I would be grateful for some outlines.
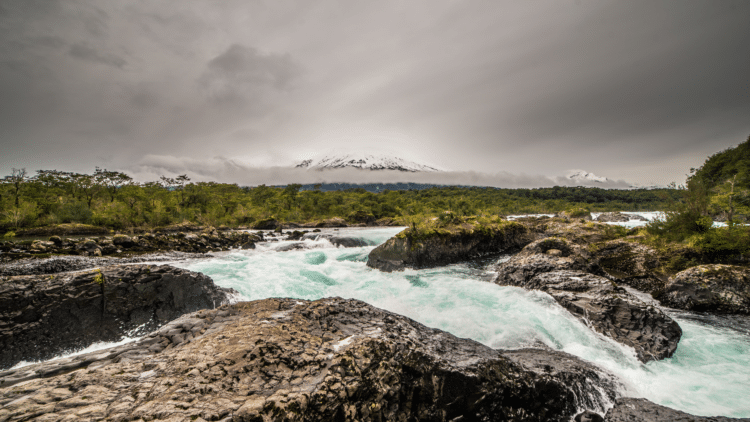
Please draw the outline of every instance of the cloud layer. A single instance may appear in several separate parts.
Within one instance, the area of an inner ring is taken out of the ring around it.
[[[539,174],[551,180],[572,168],[582,168],[601,176],[644,184],[681,182],[690,167],[700,166],[706,156],[744,141],[750,133],[750,54],[749,3],[743,0],[598,1],[586,0],[523,2],[457,2],[448,0],[382,1],[195,1],[5,0],[0,6],[0,140],[0,175],[18,167],[91,171],[96,165],[125,170],[156,156],[192,158],[195,172],[213,172],[213,156],[265,168],[282,167],[327,150],[377,149],[465,174],[518,175],[494,180],[524,184],[538,180],[519,175]]]
[[[217,157],[202,160],[186,157],[148,155],[136,165],[128,169],[128,174],[134,175],[138,181],[156,181],[162,175],[172,176],[186,174],[194,181],[215,181],[227,183],[236,183],[242,186],[271,185],[331,183],[423,183],[449,185],[489,186],[494,187],[525,188],[561,186],[588,186],[606,188],[628,188],[632,185],[622,180],[602,182],[589,181],[577,182],[563,176],[553,178],[538,174],[516,174],[507,172],[487,173],[470,171],[418,172],[406,172],[386,170],[374,171],[353,168],[318,170],[310,170],[283,166],[265,167],[250,166],[225,157]]]

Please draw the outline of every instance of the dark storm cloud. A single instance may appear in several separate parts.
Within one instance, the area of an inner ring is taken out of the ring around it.
[[[253,101],[258,95],[260,90],[269,87],[279,90],[286,90],[292,81],[300,74],[299,66],[294,63],[288,55],[265,54],[259,54],[257,50],[250,47],[234,44],[223,53],[209,62],[206,71],[201,78],[201,82],[210,95],[211,99],[219,102],[230,101]]]
[[[700,165],[707,155],[744,141],[750,131],[750,54],[749,2],[745,1],[618,1],[464,2],[434,0],[386,1],[195,1],[4,0],[0,6],[0,138],[3,144],[0,174],[8,174],[10,167],[65,168],[85,172],[105,158],[108,168],[127,168],[149,156],[189,157],[196,173],[222,174],[214,166],[279,168],[323,149],[360,150],[376,146],[395,155],[460,171],[463,180],[492,175],[491,183],[557,183],[556,177],[574,168],[642,184],[680,182],[689,168]],[[208,165],[204,157],[228,157]],[[517,175],[540,174],[546,180]]]
[[[74,44],[69,51],[70,56],[79,59],[103,64],[120,68],[124,67],[127,62],[123,59],[114,55],[100,52],[88,46],[80,44]]]

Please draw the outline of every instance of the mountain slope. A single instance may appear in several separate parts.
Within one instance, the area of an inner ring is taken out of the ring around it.
[[[592,173],[587,172],[583,170],[575,170],[566,177],[575,182],[590,182],[605,183],[610,180],[605,177],[599,177]]]
[[[315,160],[311,159],[305,160],[296,165],[297,168],[304,168],[318,170],[339,169],[347,167],[370,170],[393,170],[407,172],[436,172],[441,170],[433,167],[392,156],[368,154],[342,154],[340,155],[328,156]]]

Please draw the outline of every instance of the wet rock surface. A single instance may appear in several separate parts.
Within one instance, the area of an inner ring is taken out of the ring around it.
[[[618,222],[641,221],[649,221],[645,217],[635,214],[626,214],[618,212],[610,212],[601,214],[593,221],[604,222]]]
[[[601,411],[614,400],[620,384],[608,373],[565,353],[540,350],[503,352],[426,327],[407,318],[372,307],[360,301],[334,298],[311,302],[288,299],[271,299],[242,303],[186,315],[138,341],[111,349],[0,373],[0,420],[85,418],[115,420],[222,420],[359,421],[420,420],[435,421],[468,420],[568,421],[585,406]]]
[[[725,314],[739,314],[750,315],[750,269],[742,267],[727,265],[715,264],[692,267],[677,274],[669,280],[664,292],[657,298],[663,305],[684,310]]]
[[[657,273],[659,265],[659,254],[653,249],[645,245],[619,240],[615,240],[604,243],[591,253],[606,276],[620,284],[625,284],[641,291],[650,293],[663,290],[666,282],[663,276]]]
[[[371,251],[368,257],[367,266],[386,272],[399,271],[409,268],[429,268],[482,257],[487,255],[498,254],[518,249],[534,240],[535,234],[522,224],[513,222],[496,229],[478,230],[470,229],[453,233],[434,233],[421,237],[417,236],[413,237],[397,235]]]
[[[604,422],[710,422],[750,421],[750,419],[745,418],[739,419],[716,416],[712,417],[704,417],[692,415],[663,406],[658,405],[642,398],[620,398],[616,402],[614,407],[607,412],[604,418]]]
[[[339,236],[334,234],[326,233],[305,233],[300,239],[307,240],[313,240],[326,239],[336,246],[339,247],[359,247],[370,246],[364,239],[354,237],[344,236]]]
[[[536,275],[552,271],[563,270],[575,270],[593,272],[598,270],[598,265],[586,248],[565,239],[556,237],[551,237],[531,242],[509,260],[499,265],[496,269],[498,274],[496,282],[506,285],[513,285],[521,287]]]
[[[682,332],[678,324],[658,308],[647,304],[607,279],[584,272],[563,270],[539,274],[518,287],[543,291],[549,294],[561,305],[596,331],[635,349],[638,359],[644,362],[662,359],[672,356],[678,345]]]
[[[496,284],[521,287],[527,289],[544,291],[549,294],[561,305],[596,331],[635,349],[639,360],[646,362],[670,357],[676,349],[682,333],[677,323],[658,308],[646,303],[609,280],[591,273],[599,270],[598,263],[585,248],[561,238],[546,238],[529,244],[519,253],[497,267]]]
[[[148,332],[188,312],[218,306],[227,301],[234,291],[215,286],[210,278],[204,275],[165,265],[122,265],[80,272],[53,275],[4,277],[0,280],[0,368],[7,368],[23,360],[36,360],[47,359],[63,351],[83,348],[97,341],[116,341],[134,330]]]

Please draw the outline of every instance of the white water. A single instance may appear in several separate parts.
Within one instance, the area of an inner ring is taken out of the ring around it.
[[[83,349],[72,352],[62,354],[46,361],[21,361],[8,370],[13,370],[25,367],[40,362],[52,362],[58,360],[98,351],[112,348],[138,340],[141,337],[132,337],[128,336],[116,342],[96,342]]]
[[[627,395],[645,397],[655,402],[697,415],[750,416],[750,325],[746,319],[713,317],[697,319],[689,314],[676,312],[673,316],[683,329],[683,337],[673,358],[643,365],[636,359],[634,351],[593,332],[561,307],[547,294],[510,287],[501,287],[488,282],[493,275],[480,265],[464,264],[432,269],[385,273],[365,267],[366,257],[373,247],[351,248],[336,248],[326,240],[304,241],[310,249],[276,252],[278,248],[291,243],[284,241],[259,244],[257,249],[228,252],[207,260],[185,261],[172,264],[209,275],[219,286],[235,288],[247,300],[275,297],[288,297],[312,300],[332,296],[360,299],[378,307],[410,317],[428,326],[443,329],[459,337],[471,338],[491,347],[510,349],[543,344],[578,356],[618,374],[628,387]],[[359,237],[374,243],[381,243],[402,229],[396,228],[346,229],[328,232]]]

